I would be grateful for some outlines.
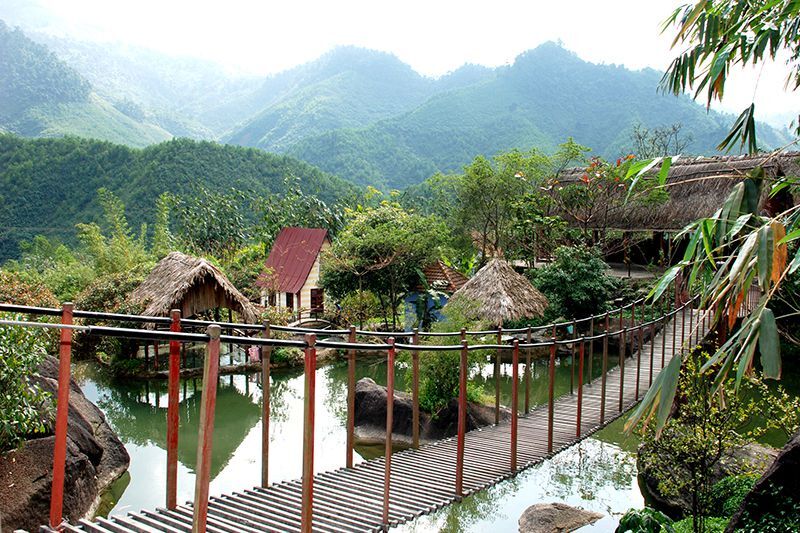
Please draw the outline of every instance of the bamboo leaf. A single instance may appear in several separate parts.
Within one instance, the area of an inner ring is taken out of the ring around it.
[[[800,249],[798,249],[790,265],[789,264],[788,272],[789,274],[793,274],[800,266]]]
[[[786,229],[784,225],[779,222],[775,221],[771,223],[773,239],[773,259],[771,267],[771,280],[773,284],[779,283],[780,278],[788,260],[788,246],[782,243],[783,239],[786,235]]]
[[[664,376],[660,389],[658,410],[656,414],[657,418],[657,432],[660,432],[664,425],[671,410],[675,396],[683,357],[679,354],[673,357],[667,366],[662,372]]]
[[[647,297],[653,300],[657,300],[674,280],[679,272],[684,266],[682,263],[671,267],[663,274],[658,283]]]
[[[684,254],[683,261],[689,263],[695,254],[696,248],[702,233],[702,229],[699,227],[691,237]]]
[[[736,221],[730,230],[727,236],[729,240],[736,236],[741,230],[749,220],[753,216],[750,214],[746,214],[738,217]]]
[[[793,241],[800,237],[800,229],[796,229],[791,232],[779,240],[778,244],[785,244]]]
[[[766,378],[780,379],[781,375],[781,362],[778,330],[773,312],[770,308],[765,308],[762,313],[759,329],[759,333],[758,344],[761,355],[761,362],[764,374]]]
[[[769,288],[769,281],[771,276],[773,248],[774,244],[772,228],[768,225],[763,225],[758,232],[758,242],[757,263],[759,284],[762,290],[766,292]]]
[[[731,269],[729,276],[729,282],[733,283],[745,264],[749,261],[750,255],[758,240],[758,232],[752,232],[747,238],[739,251],[736,259]]]

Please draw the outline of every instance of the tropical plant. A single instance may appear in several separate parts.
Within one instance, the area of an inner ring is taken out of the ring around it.
[[[631,509],[625,513],[620,520],[615,533],[674,533],[671,519],[659,511],[651,508],[646,507],[642,509]]]
[[[444,238],[445,229],[437,219],[407,212],[394,203],[383,202],[380,206],[349,211],[349,223],[335,241],[322,262],[321,284],[332,297],[341,298],[353,293],[368,290],[378,297],[386,321],[391,323],[393,330],[397,327],[398,307],[405,294],[419,282],[418,269],[438,258],[438,249]]]
[[[27,436],[45,432],[50,416],[48,396],[30,377],[36,373],[38,366],[47,354],[47,339],[36,328],[0,325],[0,402],[0,453],[15,446]],[[17,321],[24,320],[25,316],[2,313],[0,319]]]
[[[664,24],[664,31],[674,25],[678,30],[672,45],[683,47],[664,74],[661,84],[664,89],[679,95],[690,89],[695,89],[695,98],[705,91],[705,100],[709,106],[714,99],[722,100],[729,72],[733,66],[757,65],[776,60],[784,52],[788,53],[786,86],[795,91],[800,85],[800,4],[794,0],[701,0],[676,8]],[[738,142],[752,153],[758,150],[755,116],[755,104],[753,103],[741,113],[727,136],[719,145],[720,149],[730,149]],[[800,136],[800,119],[796,124],[795,134]]]
[[[602,259],[596,250],[586,246],[563,246],[556,249],[554,261],[544,267],[528,270],[527,275],[538,289],[547,296],[549,302],[548,313],[552,318],[559,317],[572,318],[593,315],[605,310],[606,304],[617,285],[616,280],[607,274],[608,266]]]

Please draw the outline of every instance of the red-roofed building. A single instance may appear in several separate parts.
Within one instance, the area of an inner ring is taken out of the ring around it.
[[[264,302],[276,307],[291,309],[297,312],[306,309],[314,313],[322,312],[324,308],[324,292],[318,285],[321,271],[320,259],[321,253],[330,247],[331,242],[326,229],[311,228],[287,227],[282,229],[276,238],[265,265],[267,270],[261,277],[259,284],[262,288],[262,298]]]

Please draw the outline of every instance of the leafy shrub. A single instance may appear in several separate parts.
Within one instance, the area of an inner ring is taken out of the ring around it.
[[[728,518],[712,517],[707,517],[703,519],[704,525],[704,533],[724,533],[729,520]],[[674,532],[677,533],[695,533],[694,522],[691,516],[673,524]]]
[[[19,274],[10,271],[0,270],[0,302],[21,305],[41,307],[58,307],[59,304],[57,299],[49,289],[41,284],[29,283],[22,279]]]
[[[729,476],[722,479],[712,487],[710,497],[710,513],[715,516],[726,517],[732,516],[740,506],[743,499],[756,483],[758,477],[754,475],[740,475],[736,476]]]
[[[672,524],[672,520],[661,512],[651,508],[645,508],[643,509],[630,509],[620,520],[616,533],[675,533]]]
[[[286,363],[292,365],[298,365],[303,363],[304,355],[303,351],[301,349],[293,347],[277,347],[272,350],[270,357],[271,363]]]
[[[534,285],[547,296],[550,303],[548,312],[552,317],[579,318],[604,311],[607,301],[617,285],[617,281],[605,273],[608,267],[595,250],[584,246],[562,246],[555,251],[555,259],[551,264],[542,268],[529,270],[528,275]]]
[[[132,314],[140,314],[143,310],[140,304],[130,302],[130,293],[143,282],[146,276],[147,271],[146,267],[140,267],[128,272],[111,274],[98,277],[75,298],[76,309],[109,313]],[[135,353],[139,343],[133,340],[121,338],[92,336],[80,332],[75,334],[75,356],[95,357],[97,353],[103,352],[113,361],[119,358],[129,358]],[[141,323],[110,321],[86,320],[86,324],[99,325],[110,325],[129,328],[141,328]]]
[[[30,328],[7,326],[0,326],[0,392],[0,451],[7,450],[15,446],[28,435],[44,432],[50,415],[48,399],[49,395],[29,381],[29,377],[36,372],[39,364],[47,354],[47,340],[41,331]],[[0,318],[8,320],[24,320],[24,316],[18,315],[0,314]]]
[[[749,500],[738,525],[737,531],[743,531],[749,533],[779,533],[800,531],[800,496],[792,489],[781,484],[771,483],[762,489],[754,502]],[[770,509],[759,508],[759,502],[768,501]]]
[[[344,321],[349,324],[357,324],[359,328],[363,328],[365,322],[371,318],[377,316],[381,311],[380,303],[376,295],[369,291],[361,291],[354,292],[343,297],[341,301],[342,315]]]

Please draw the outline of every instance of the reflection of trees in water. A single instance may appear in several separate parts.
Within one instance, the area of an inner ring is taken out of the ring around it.
[[[290,411],[289,403],[302,397],[295,389],[290,386],[290,381],[302,375],[302,371],[294,370],[282,371],[279,372],[271,371],[270,397],[270,422],[282,423],[288,420]],[[261,386],[261,374],[258,374],[258,386],[263,389]]]
[[[547,463],[550,476],[549,495],[562,498],[578,495],[585,500],[594,500],[602,489],[609,487],[618,490],[624,490],[629,488],[637,474],[636,465],[634,456],[611,445],[591,439],[580,443],[573,450],[557,455]],[[608,508],[609,513],[613,510]]]
[[[325,405],[328,409],[340,422],[344,427],[347,417],[347,391],[348,365],[346,360],[336,362],[324,369],[324,375],[327,382],[327,394],[324,399]],[[380,385],[385,385],[387,381],[387,363],[385,357],[377,356],[362,356],[356,358],[355,382],[367,376]],[[395,367],[395,390],[404,392],[407,388],[406,377],[410,386],[410,371],[404,363],[398,362]]]
[[[104,412],[107,419],[124,443],[142,446],[154,445],[166,451],[166,423],[167,403],[165,397],[158,407],[150,396],[154,391],[156,395],[166,394],[166,384],[162,382],[124,382],[99,379],[96,383],[101,394],[97,404]],[[251,398],[241,392],[226,379],[220,379],[217,392],[211,473],[212,479],[223,470],[234,453],[251,429],[260,421],[261,409]],[[197,440],[202,382],[199,378],[183,381],[180,387],[178,460],[193,471],[196,466]]]
[[[496,514],[503,503],[505,498],[517,492],[521,484],[519,478],[513,478],[491,488],[479,492],[465,498],[460,502],[449,506],[442,510],[440,528],[440,532],[457,533],[470,530],[474,524]]]

